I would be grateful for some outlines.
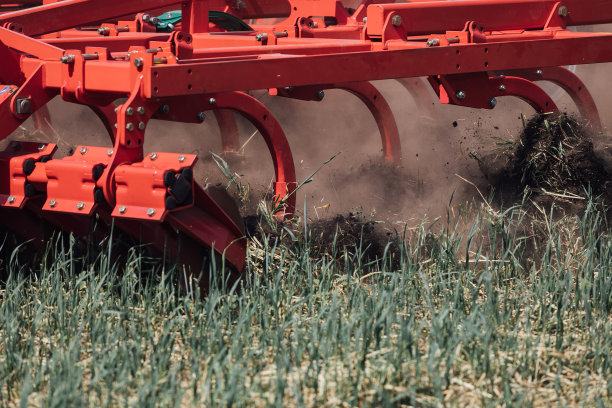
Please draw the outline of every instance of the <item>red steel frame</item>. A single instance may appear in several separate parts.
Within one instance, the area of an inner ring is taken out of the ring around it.
[[[72,156],[59,160],[52,158],[55,146],[24,145],[0,158],[5,179],[0,184],[0,206],[6,209],[39,206],[35,216],[49,219],[61,214],[101,214],[132,231],[135,219],[145,221],[152,241],[162,248],[169,227],[182,231],[197,244],[213,249],[239,271],[243,268],[245,245],[239,216],[219,193],[201,188],[189,176],[196,157],[178,153],[153,153],[145,155],[142,148],[148,123],[150,119],[200,123],[206,111],[213,110],[225,136],[224,148],[237,148],[237,129],[229,111],[234,110],[253,122],[267,143],[275,169],[274,193],[288,215],[294,212],[296,180],[292,154],[286,136],[271,111],[244,91],[266,89],[273,95],[306,100],[322,100],[325,89],[341,88],[357,96],[371,111],[379,127],[385,159],[397,163],[401,160],[399,133],[387,102],[369,80],[398,79],[418,101],[428,97],[420,84],[405,78],[426,77],[442,103],[492,110],[499,96],[516,96],[543,113],[558,110],[554,102],[535,82],[541,80],[556,82],[569,93],[584,116],[600,127],[599,113],[583,83],[562,65],[612,62],[611,33],[580,33],[569,31],[568,27],[612,22],[612,0],[501,0],[413,1],[399,5],[366,0],[352,13],[335,0],[292,0],[289,5],[277,0],[246,0],[227,3],[221,0],[65,0],[0,15],[0,58],[0,79],[8,92],[0,96],[0,139],[9,136],[20,124],[58,94],[66,101],[90,106],[102,120],[114,143],[106,148],[82,146]],[[220,9],[243,18],[283,18],[277,23],[254,23],[254,31],[222,32],[211,29],[207,12]],[[172,33],[159,33],[147,22],[146,11],[170,10],[176,4],[182,11],[182,21]],[[105,20],[104,30],[83,30],[78,27],[95,27]],[[121,98],[128,100],[116,106],[113,102]]]

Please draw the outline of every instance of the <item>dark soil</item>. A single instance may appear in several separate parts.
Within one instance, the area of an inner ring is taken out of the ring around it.
[[[593,150],[593,139],[595,133],[591,126],[579,119],[565,114],[558,115],[538,114],[526,123],[518,141],[512,148],[500,153],[483,157],[476,157],[483,172],[491,185],[504,200],[512,199],[529,192],[532,197],[547,196],[570,200],[574,197],[586,198],[587,192],[608,204],[612,203],[612,182],[602,160]]]

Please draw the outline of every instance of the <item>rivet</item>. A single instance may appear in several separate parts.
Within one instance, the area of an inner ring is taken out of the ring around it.
[[[16,201],[16,197],[12,195],[10,195],[7,200],[9,204],[12,204]]]
[[[49,201],[49,205],[52,209],[53,208],[57,205],[57,201],[54,199],[53,199]]]
[[[392,25],[396,27],[399,27],[402,23],[402,17],[399,15],[394,15],[391,20]]]
[[[183,162],[184,162],[186,158],[185,157],[184,155],[180,155],[178,158],[178,161],[182,163]]]
[[[134,113],[134,109],[133,107],[129,107],[126,109],[126,113],[128,116],[132,116]]]
[[[112,156],[114,152],[114,151],[113,149],[109,149],[108,151],[107,149],[107,154],[108,156]]]
[[[209,100],[209,104],[211,105],[215,105],[216,103],[216,99],[211,97]]]
[[[134,129],[134,124],[130,122],[128,124],[127,122],[126,129],[129,131],[133,131]]]
[[[76,207],[77,207],[78,210],[83,210],[85,207],[85,203],[83,202],[78,202]]]
[[[149,157],[152,161],[156,160],[158,156],[158,154],[154,152],[150,154]]]
[[[141,121],[138,124],[138,129],[140,130],[144,130],[145,128],[145,123]]]
[[[84,146],[79,149],[80,154],[84,155],[86,154],[88,149],[86,149],[88,148]]]
[[[137,113],[141,115],[143,115],[145,112],[145,108],[143,106],[139,106],[137,109]]]
[[[121,206],[118,208],[118,212],[121,214],[124,214],[126,212],[127,208],[125,206]]]
[[[151,208],[150,207],[147,211],[147,215],[151,217],[155,215],[156,211],[155,209]]]
[[[457,91],[456,95],[457,99],[462,100],[464,100],[466,97],[467,96],[465,91],[459,90],[461,91]]]

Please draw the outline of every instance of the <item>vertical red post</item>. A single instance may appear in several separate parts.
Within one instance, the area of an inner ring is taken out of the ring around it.
[[[190,0],[182,3],[182,31],[192,34],[199,33],[205,33],[209,31],[209,18],[208,14],[209,10],[208,0]]]

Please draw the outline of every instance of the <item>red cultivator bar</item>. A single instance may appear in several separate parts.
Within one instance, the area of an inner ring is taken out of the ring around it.
[[[354,11],[333,0],[147,0],[68,0],[27,8],[35,3],[21,2],[21,10],[1,13],[0,119],[1,138],[6,138],[31,114],[45,115],[45,104],[58,94],[66,101],[90,106],[103,122],[113,142],[106,147],[78,146],[72,155],[56,160],[54,144],[14,143],[0,157],[0,187],[1,223],[27,236],[37,236],[37,222],[45,221],[82,235],[94,214],[159,249],[174,253],[181,262],[200,268],[207,248],[214,248],[237,272],[243,269],[246,247],[240,214],[225,192],[199,186],[191,176],[196,157],[186,153],[143,152],[144,137],[150,120],[202,123],[208,110],[214,111],[222,132],[224,149],[238,148],[237,129],[231,110],[239,113],[253,123],[267,143],[275,170],[274,192],[285,216],[294,212],[296,179],[293,158],[286,135],[268,108],[244,91],[266,88],[271,95],[314,101],[322,100],[326,89],[343,89],[355,95],[368,107],[379,127],[385,159],[396,164],[401,160],[400,136],[389,106],[381,94],[368,80],[397,79],[425,110],[431,104],[420,77],[426,77],[442,103],[493,110],[500,96],[514,96],[525,100],[539,112],[557,111],[554,100],[534,82],[551,80],[571,95],[582,114],[596,126],[601,126],[593,99],[575,74],[561,66],[612,61],[611,33],[575,33],[567,27],[612,22],[611,0],[503,0],[413,1],[402,4],[381,4],[376,0],[366,0]],[[249,27],[243,19],[259,19]],[[260,20],[277,17],[276,24]]]

